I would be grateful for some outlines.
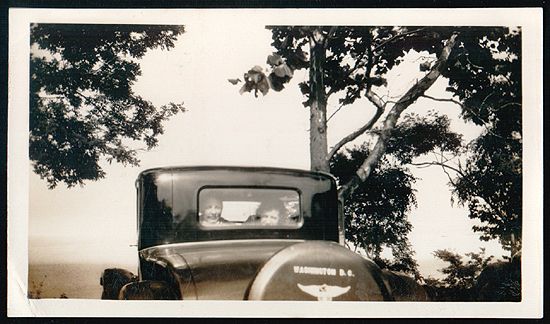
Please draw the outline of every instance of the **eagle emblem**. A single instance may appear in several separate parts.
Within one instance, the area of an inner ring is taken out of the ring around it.
[[[318,285],[302,285],[298,283],[297,286],[304,292],[312,296],[316,297],[320,301],[330,301],[334,298],[344,294],[350,290],[350,286],[345,287],[335,286],[330,286],[326,284]]]

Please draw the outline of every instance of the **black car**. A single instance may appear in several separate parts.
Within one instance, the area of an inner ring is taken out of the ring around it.
[[[114,268],[105,270],[101,278],[104,299],[263,300],[358,300],[363,301],[428,300],[425,290],[412,279],[404,275],[381,270],[374,262],[351,251],[344,247],[344,224],[335,179],[329,174],[299,170],[249,167],[172,167],[146,170],[140,174],[136,182],[138,198],[138,226],[139,274],[135,275],[126,270]]]

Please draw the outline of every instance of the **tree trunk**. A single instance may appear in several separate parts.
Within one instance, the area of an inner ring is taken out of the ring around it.
[[[309,74],[310,84],[310,152],[311,170],[316,171],[330,172],[330,166],[329,162],[326,158],[328,154],[327,139],[327,129],[326,116],[327,96],[324,83],[324,72],[323,67],[326,57],[326,53],[323,44],[323,36],[319,33],[315,34],[310,43],[310,57],[311,61]]]

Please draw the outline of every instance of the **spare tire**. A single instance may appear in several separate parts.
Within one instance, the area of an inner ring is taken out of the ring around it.
[[[244,299],[255,300],[323,300],[346,301],[370,301],[393,300],[384,284],[381,270],[375,263],[333,242],[321,241],[310,241],[289,246],[276,253],[262,266],[248,288]]]

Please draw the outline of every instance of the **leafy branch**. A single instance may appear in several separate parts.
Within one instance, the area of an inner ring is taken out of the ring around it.
[[[391,132],[394,128],[401,113],[421,96],[436,80],[441,74],[446,64],[456,40],[457,34],[453,34],[447,41],[438,59],[429,72],[417,83],[410,88],[398,101],[389,112],[384,122],[384,124],[377,141],[371,153],[357,171],[355,177],[342,186],[339,190],[339,195],[341,199],[349,195],[367,178],[383,155],[386,149],[386,145]]]

